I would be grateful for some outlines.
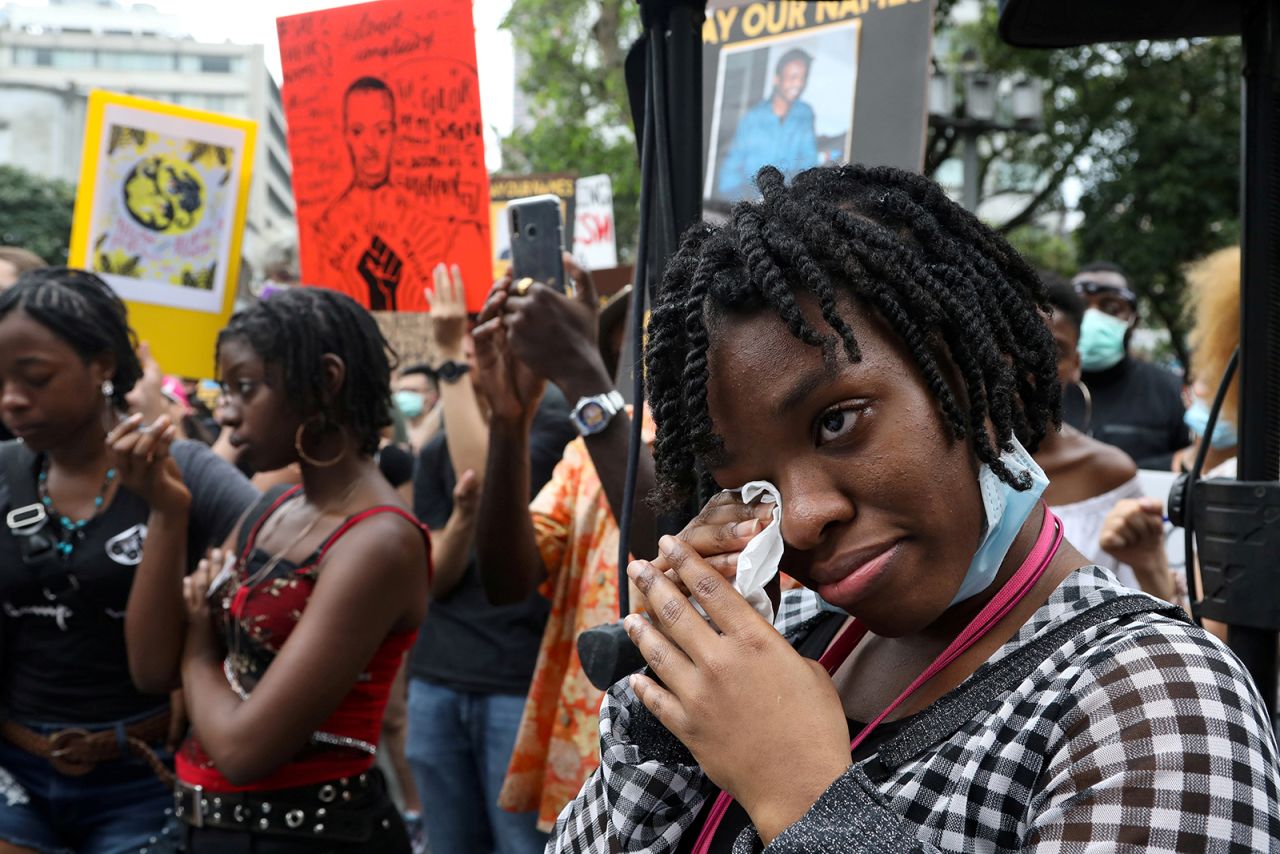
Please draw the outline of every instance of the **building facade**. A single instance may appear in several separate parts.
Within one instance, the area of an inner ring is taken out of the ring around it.
[[[244,246],[245,258],[255,261],[269,243],[295,232],[290,166],[280,88],[265,66],[262,45],[198,43],[188,35],[177,18],[140,3],[127,8],[114,0],[52,0],[47,7],[7,6],[0,14],[0,161],[40,175],[76,182],[79,174],[87,94],[94,89],[104,89],[256,120],[258,132]]]

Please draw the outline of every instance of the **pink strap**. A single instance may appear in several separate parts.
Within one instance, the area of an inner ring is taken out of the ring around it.
[[[850,747],[851,752],[869,736],[881,722],[930,679],[952,663],[1012,611],[1042,577],[1063,539],[1062,524],[1046,505],[1041,530],[1030,553],[1015,573],[980,612],[924,672],[919,675],[899,696],[852,740]],[[841,666],[867,633],[866,627],[855,619],[836,639],[818,661],[832,674]],[[693,847],[693,854],[709,854],[712,841],[732,801],[727,793],[720,791]]]

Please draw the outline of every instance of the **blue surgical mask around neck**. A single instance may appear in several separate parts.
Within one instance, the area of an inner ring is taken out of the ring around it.
[[[1086,309],[1082,323],[1078,346],[1082,369],[1089,372],[1105,370],[1119,363],[1125,357],[1125,337],[1130,327],[1128,322],[1112,316],[1094,308]]]
[[[983,592],[992,584],[1016,537],[1038,503],[1048,483],[1046,475],[1016,438],[1011,438],[1012,450],[1001,454],[1001,462],[1017,479],[1024,475],[1030,480],[1030,488],[1021,491],[1002,481],[986,463],[980,467],[978,479],[985,512],[985,530],[961,585],[950,605],[955,605]]]
[[[978,481],[984,507],[985,521],[984,532],[959,589],[948,606],[957,604],[979,594],[989,588],[1014,541],[1035,508],[1048,484],[1047,476],[1016,438],[1011,438],[1012,450],[1001,454],[1001,462],[1017,477],[1025,473],[1031,484],[1028,489],[1020,491],[1006,483],[985,463],[979,467]],[[847,613],[823,600],[823,610]]]
[[[397,409],[408,419],[413,419],[422,414],[425,403],[424,397],[421,393],[407,390],[399,390],[394,393],[394,402]]]
[[[1208,425],[1210,410],[1209,405],[1202,399],[1197,397],[1184,414],[1184,423],[1198,438],[1204,436]],[[1224,417],[1224,413],[1220,411],[1209,441],[1211,447],[1220,450],[1233,447],[1238,444],[1238,435],[1232,422]]]

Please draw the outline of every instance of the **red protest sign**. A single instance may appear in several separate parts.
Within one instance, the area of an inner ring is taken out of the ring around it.
[[[423,311],[428,307],[422,292],[436,263],[458,263],[466,280],[469,308],[479,310],[491,283],[488,190],[470,0],[384,0],[281,18],[277,20],[284,76],[284,97],[304,282],[345,292],[372,310]]]

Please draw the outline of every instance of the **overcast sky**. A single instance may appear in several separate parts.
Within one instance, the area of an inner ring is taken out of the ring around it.
[[[162,12],[175,14],[186,21],[193,36],[200,41],[230,41],[247,44],[260,43],[266,47],[266,63],[279,80],[280,61],[274,20],[280,16],[350,4],[335,0],[214,0],[207,2],[192,0],[146,0]],[[504,135],[510,131],[512,122],[513,58],[510,35],[498,27],[512,0],[477,0],[473,4],[483,112],[486,124]],[[46,0],[12,0],[15,6],[46,6]],[[120,0],[125,7],[133,5],[133,0]]]

